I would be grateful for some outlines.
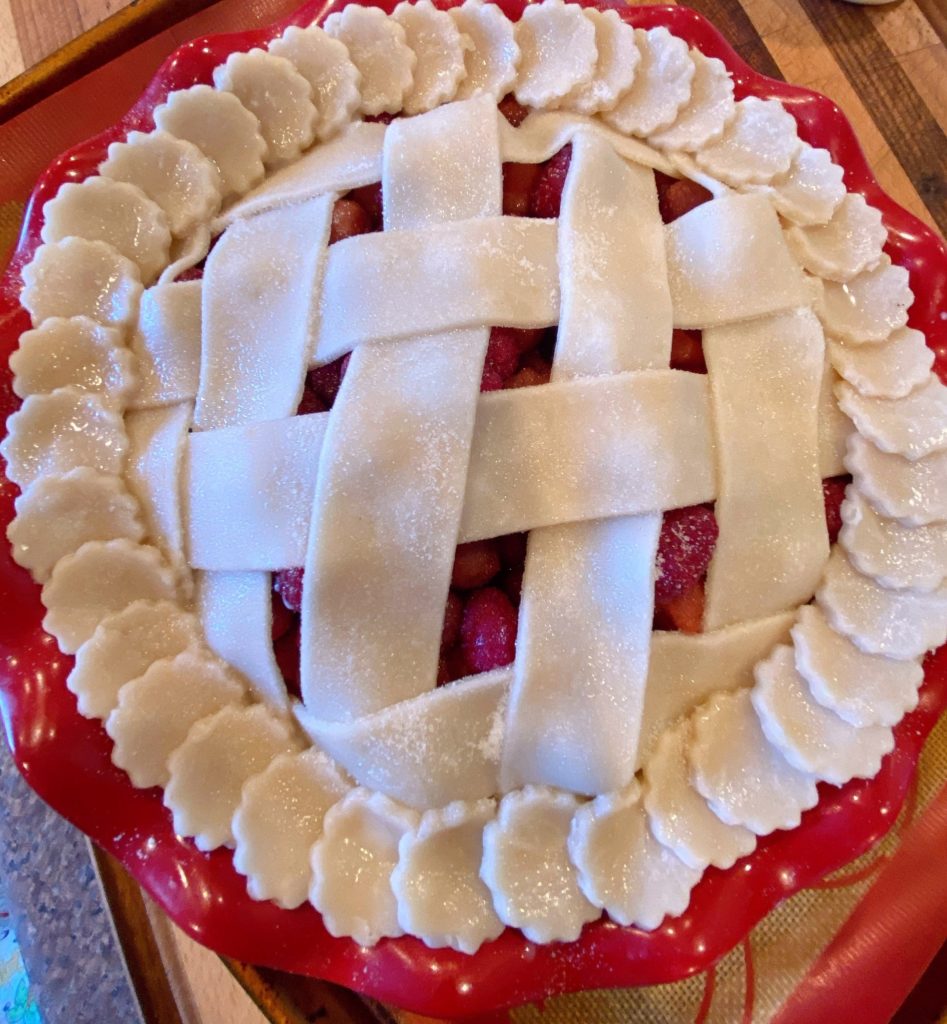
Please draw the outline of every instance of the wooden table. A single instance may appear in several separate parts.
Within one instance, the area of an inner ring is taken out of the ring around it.
[[[925,222],[947,233],[947,0],[900,0],[881,7],[859,7],[837,0],[689,0],[689,5],[712,19],[746,60],[763,73],[821,91],[835,100],[852,122],[882,187]],[[211,0],[0,0],[0,121],[4,103],[23,106],[193,12],[208,6]],[[96,858],[110,902],[116,910],[117,926],[148,1020],[168,1024],[176,1018],[190,1024],[260,1020],[213,955],[190,944],[147,908],[134,884],[112,860],[97,853]],[[354,1019],[356,1008],[333,1004],[330,991],[320,1019]],[[159,965],[158,952],[169,967],[170,986]],[[903,1020],[917,1020],[915,1006]],[[178,1012],[168,1001],[172,989]]]
[[[901,0],[878,7],[862,7],[835,0],[690,0],[689,5],[713,19],[748,62],[768,75],[813,88],[832,97],[852,121],[881,184],[898,202],[944,234],[947,226],[947,0]],[[0,0],[0,83],[9,80],[118,12],[116,46],[141,37],[134,34],[207,4],[208,0],[137,0],[131,10],[129,0]]]

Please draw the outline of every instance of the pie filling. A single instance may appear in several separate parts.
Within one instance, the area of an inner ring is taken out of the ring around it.
[[[22,490],[8,535],[15,557],[43,585],[44,626],[76,660],[68,681],[82,714],[101,719],[134,786],[161,786],[176,829],[203,850],[228,845],[252,897],[292,908],[311,900],[330,932],[367,945],[406,933],[469,953],[513,926],[534,942],[571,941],[600,914],[647,930],[684,911],[706,866],[729,867],[772,830],[792,828],[818,799],[817,785],[873,775],[894,744],[892,728],[917,703],[922,657],[947,634],[947,396],[922,333],[907,327],[908,273],[888,260],[880,214],[845,186],[831,155],[802,141],[779,101],[735,97],[728,70],[663,29],[634,30],[616,13],[549,0],[528,7],[517,24],[480,0],[443,12],[423,0],[392,12],[355,6],[226,60],[210,85],[174,92],[155,112],[155,130],[112,145],[96,177],[65,185],[43,209],[42,244],[24,271],[22,302],[34,321],[10,362],[21,406],[2,445],[9,478]]]

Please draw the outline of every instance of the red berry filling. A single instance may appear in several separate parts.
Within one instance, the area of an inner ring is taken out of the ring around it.
[[[498,105],[499,110],[513,127],[517,127],[523,122],[530,112],[528,108],[519,103],[511,93],[504,97]]]
[[[692,372],[706,374],[707,370],[702,347],[702,332],[698,330],[691,330],[673,329],[670,368]]]
[[[471,594],[465,605],[460,630],[460,648],[466,667],[471,674],[484,672],[510,664],[514,660],[518,612],[505,592],[495,587],[486,587]]]
[[[329,246],[347,238],[371,232],[373,228],[372,216],[360,203],[350,198],[343,198],[336,201],[333,208],[329,241]]]
[[[503,214],[510,216],[529,216],[530,197],[540,172],[539,165],[528,164],[504,163],[503,168]]]
[[[657,171],[655,175],[656,180],[661,218],[664,223],[670,223],[702,204],[712,199],[712,194],[702,186],[688,179],[673,179]]]
[[[452,586],[462,590],[473,590],[484,586],[494,578],[501,568],[501,561],[494,541],[485,540],[461,544],[456,550],[451,580]]]
[[[292,612],[299,613],[301,609],[304,569],[300,567],[281,570],[274,575],[273,589],[281,597],[285,607]]]
[[[705,575],[717,541],[718,529],[713,511],[707,506],[699,505],[665,512],[657,552],[657,576],[655,586],[655,602],[661,604],[680,597],[702,580]]]
[[[843,524],[841,514],[841,508],[847,486],[851,481],[851,476],[841,476],[822,480],[822,485],[826,523],[828,531],[830,545],[835,543]]]
[[[563,191],[571,160],[571,144],[565,146],[548,161],[541,165],[530,196],[529,213],[531,217],[553,219],[559,216]]]
[[[360,204],[370,217],[373,231],[381,230],[383,225],[383,208],[382,187],[380,182],[372,185],[363,186],[349,192],[347,198]]]

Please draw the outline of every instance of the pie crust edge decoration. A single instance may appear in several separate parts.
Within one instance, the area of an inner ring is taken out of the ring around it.
[[[885,600],[885,586],[870,585],[865,581],[876,600],[868,610],[872,612],[865,622],[865,616],[853,616],[847,604],[846,596],[849,592],[845,586],[854,571],[857,576],[857,571],[848,564],[848,579],[842,572],[834,572],[824,585],[818,600],[826,614],[828,622],[837,629],[852,637],[854,646],[864,653],[883,656],[890,651],[901,658],[918,656],[931,645],[932,638],[943,639],[945,617],[941,592],[921,594],[912,591],[908,603],[914,614],[920,612],[925,627],[913,645],[908,641],[906,647],[903,642],[895,648],[890,645],[888,638],[894,639],[903,623],[900,617],[901,611],[900,605],[906,602],[900,599],[898,606],[893,607]],[[694,766],[694,783],[698,791],[724,823],[737,827],[748,826],[763,833],[774,825],[770,822],[762,821],[754,809],[739,806],[730,800],[728,786],[732,780],[727,773],[730,769],[740,768],[731,764],[714,766],[712,753],[706,753],[707,747],[698,743],[691,756]],[[587,810],[571,827],[571,835],[557,833],[554,827],[550,826],[549,841],[554,844],[559,852],[567,850],[574,855],[572,865],[578,867],[578,879],[582,880],[582,888],[588,898],[590,892],[599,892],[608,887],[594,885],[589,879],[593,877],[596,870],[601,870],[600,864],[593,865],[585,859],[576,866],[574,860],[577,855],[572,851],[587,850],[589,845],[582,836],[582,828],[592,812]],[[83,557],[94,566],[101,566],[114,563],[115,559],[131,559],[127,564],[152,565],[157,561],[154,547],[141,546],[141,554],[132,555],[128,550],[135,542],[104,541],[100,538],[86,543],[99,546],[83,550]],[[853,345],[862,342],[862,333],[866,344],[885,344],[884,340],[876,338],[877,329],[874,325],[880,320],[889,328],[889,332],[903,326],[902,315],[906,315],[905,297],[897,295],[897,285],[894,285],[894,297],[891,310],[887,309],[880,310],[874,318],[871,326],[863,331],[861,325],[848,325],[837,334],[846,342]],[[411,815],[398,814],[390,809],[385,811],[376,809],[372,812],[379,814],[390,823],[398,819],[405,827],[405,831],[415,830],[411,833],[412,842],[407,845],[413,850],[413,856],[417,858],[417,846],[422,838],[429,842],[439,826],[441,829],[460,828],[468,822],[461,810],[455,810],[448,815],[445,810],[442,820],[433,821],[429,819],[424,820],[423,831],[418,830],[422,826],[412,821]],[[43,456],[35,453],[36,437],[30,433],[25,439],[24,430],[13,425],[9,439],[4,442],[4,453],[16,474],[16,467],[20,464],[27,466],[29,474],[35,472],[42,479],[49,479],[49,472],[41,461]],[[770,699],[765,701],[756,699],[751,703],[759,717],[762,730],[759,735],[754,734],[754,742],[770,742],[776,744],[776,750],[794,750],[791,729],[777,729],[772,722],[776,707],[784,707],[776,700]],[[570,896],[563,919],[543,922],[545,930],[541,932],[533,930],[536,936],[542,934],[545,940],[560,938],[572,938],[577,932],[573,928],[577,919],[579,927],[583,920],[591,920],[592,912],[581,903],[576,904],[574,896]],[[550,819],[555,818],[553,807],[561,809],[563,795],[557,795],[547,790],[537,791],[527,790],[517,796],[505,797],[496,822],[504,822],[514,819],[509,807],[514,803],[521,804],[528,803],[530,798],[534,798],[535,807],[531,809],[534,814],[541,814],[548,806]],[[181,565],[175,564],[173,558],[160,571],[157,567],[149,578],[150,583],[145,584],[146,594],[134,594],[135,598],[144,596],[162,600],[168,597],[169,580],[173,572],[181,572]],[[606,828],[602,823],[608,815],[642,813],[640,808],[636,811],[640,797],[636,791],[613,796],[612,806],[603,801],[600,817],[596,818],[597,827]],[[179,473],[182,441],[180,431],[176,434],[171,428],[161,471],[172,476],[166,478],[174,479],[174,473]],[[895,452],[895,456],[907,457],[906,462],[914,462],[917,458],[936,457],[942,451],[944,446],[938,434],[930,443],[934,444],[933,451],[925,447],[919,451],[914,444],[915,429],[908,440],[908,450],[901,453]],[[70,647],[78,637],[85,637],[84,643],[94,639],[95,624],[90,631],[87,626],[88,616],[87,610],[80,613],[68,603],[64,613],[78,615],[74,630],[70,634]],[[682,154],[669,155],[658,153],[652,158],[657,166],[664,166],[664,162],[669,161],[680,169],[687,175],[688,170],[693,171],[695,178],[702,172],[694,170],[694,164],[690,155]],[[477,945],[477,937],[458,931],[454,934],[440,935],[435,941],[439,944],[452,945],[471,952]],[[488,887],[492,886],[494,901],[502,904],[503,900],[497,898],[497,886],[501,889],[504,899],[509,895],[504,883],[496,881],[502,872],[498,872],[496,862],[488,870],[486,863],[481,871]],[[750,180],[757,175],[743,167],[736,168],[724,160],[725,172],[732,181],[748,177],[750,185],[758,185],[765,182]],[[793,796],[790,801],[799,803],[798,810],[802,810],[811,803],[813,788],[813,779],[809,778],[809,785],[799,787],[799,796]],[[660,915],[655,922],[653,907],[649,904],[646,910],[642,910],[640,924],[644,927],[654,927],[660,920]],[[722,722],[729,713],[727,708],[735,708],[734,701],[723,700],[720,713],[710,706],[696,713],[703,716],[711,712],[723,716]],[[100,402],[104,421],[114,428],[115,412],[104,401]],[[786,671],[781,674],[769,672],[766,677],[770,696],[781,678],[786,678]],[[481,914],[480,920],[484,929],[484,937],[494,934],[494,923],[488,914]],[[635,921],[634,906],[630,913],[627,907],[615,908],[614,915],[622,920]],[[571,869],[567,860],[560,863],[559,869],[563,872],[564,886],[575,884],[576,880],[568,877]],[[109,321],[114,326],[121,327],[127,314],[120,305],[117,316]],[[484,817],[485,812],[482,805],[478,804],[471,808],[470,813],[477,822]],[[93,460],[92,466],[99,471],[116,475],[112,462],[96,466]],[[780,167],[779,145],[774,144],[773,153],[768,155],[775,167]],[[73,562],[68,562],[58,569],[58,580],[68,579],[67,571],[72,567]],[[680,912],[680,899],[676,889],[674,897],[668,896],[671,901],[668,908]],[[714,165],[714,156],[704,159],[697,159],[696,163],[706,170]],[[861,407],[868,407],[863,413],[863,417],[870,422],[872,414],[871,401],[863,401]],[[39,406],[38,415],[42,423],[43,401],[32,401],[32,408],[35,412]],[[313,210],[313,223],[326,223],[318,217],[325,216],[325,211]],[[655,884],[659,885],[664,876],[660,869],[660,865],[655,864]],[[397,912],[397,919],[407,921],[414,920],[415,914]],[[168,543],[167,535],[163,536],[156,534],[154,526],[148,530],[153,539],[160,537],[165,543],[166,551]],[[919,429],[924,437],[930,438],[932,431],[936,433],[936,422],[933,428],[926,430],[922,423]],[[791,824],[793,815],[790,809],[784,824],[781,819],[776,826],[784,827]],[[890,417],[891,410],[887,407],[879,410],[876,417]],[[752,725],[752,720],[746,720],[746,706],[741,704],[742,723]],[[774,175],[777,179],[791,172],[787,165]],[[835,565],[847,556],[840,550],[836,550]],[[130,280],[128,291],[134,293],[134,274],[128,274]],[[823,320],[824,326],[831,330],[831,310],[826,313],[828,324]],[[112,621],[110,615],[104,615],[103,622],[106,629]],[[90,404],[88,397],[77,406],[74,400],[74,406],[85,408]],[[654,847],[654,842],[639,844],[641,849],[649,849]],[[57,583],[57,567],[52,570],[52,585]],[[260,674],[245,669],[245,673],[257,680]],[[720,161],[720,143],[715,141],[714,147]],[[178,583],[179,591],[183,594],[185,584],[179,578]],[[841,261],[832,264],[832,273],[845,272],[835,269]],[[940,386],[936,382],[928,384],[935,392]],[[781,657],[776,667],[784,667],[785,658]],[[469,867],[465,867],[465,881],[469,882]],[[50,593],[55,594],[63,588],[53,586]],[[146,271],[153,274],[152,263],[148,262]],[[681,870],[675,874],[676,883],[680,881]],[[372,800],[364,800],[364,807],[372,804]],[[403,880],[405,872],[400,870],[398,877]],[[497,849],[497,843],[490,843],[490,849]],[[662,848],[659,855],[665,860],[665,852]],[[394,893],[395,897],[408,898],[400,893]],[[801,666],[797,666],[804,677],[806,673]],[[95,308],[101,312],[102,306],[99,302]],[[767,749],[766,753],[772,758],[773,751]],[[220,757],[226,760],[226,752],[221,752]],[[140,416],[142,413],[130,413],[129,416]],[[317,784],[326,785],[325,781],[319,779]],[[723,774],[719,771],[715,772],[714,767],[723,769]],[[795,231],[802,231],[806,228],[791,228]],[[58,463],[53,462],[53,469],[59,468]],[[149,211],[149,217],[154,218],[154,211]],[[67,555],[67,559],[75,559],[75,555]],[[60,457],[69,460],[69,453]],[[906,287],[902,281],[901,286],[902,293]],[[854,486],[858,486],[858,472]],[[59,399],[66,397],[59,392]],[[92,399],[93,406],[99,399]],[[883,426],[888,423],[888,419],[884,419]],[[90,465],[87,461],[78,465]],[[757,113],[756,104],[751,104]],[[615,854],[620,859],[620,850]],[[879,243],[877,257],[880,258]],[[124,262],[116,265],[128,266]],[[20,455],[20,451],[25,451],[26,455]],[[117,608],[116,612],[121,612],[123,608]],[[57,604],[56,611],[62,611]],[[874,264],[878,264],[878,259],[874,259]],[[857,540],[853,540],[851,544],[857,544]],[[105,548],[109,549],[105,558]],[[831,781],[836,781],[833,773]],[[646,863],[638,866],[648,867]],[[148,587],[154,587],[154,593]],[[812,672],[812,667],[809,663],[808,667]],[[277,699],[271,694],[271,700]],[[234,813],[240,809],[234,807]],[[603,905],[596,899],[597,905]],[[25,480],[30,477],[19,477]],[[77,300],[81,305],[81,297]],[[790,680],[787,684],[798,680]],[[874,480],[874,486],[879,485]],[[647,806],[647,800],[642,806]],[[25,422],[20,418],[19,423]],[[257,687],[258,695],[261,690]],[[929,382],[934,380],[928,377]],[[592,805],[583,805],[588,808]],[[910,472],[910,467],[905,471]],[[782,763],[777,761],[777,766]],[[40,462],[36,463],[38,457]]]

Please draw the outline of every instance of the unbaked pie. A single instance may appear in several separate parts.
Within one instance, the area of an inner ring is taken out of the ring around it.
[[[22,303],[33,319],[10,363],[22,407],[8,420],[7,475],[22,491],[8,535],[16,558],[43,586],[44,626],[76,661],[68,680],[83,715],[101,719],[134,786],[161,786],[176,829],[204,850],[228,845],[253,897],[292,908],[310,899],[331,932],[367,945],[401,933],[470,953],[510,925],[535,942],[569,941],[600,914],[649,930],[682,911],[706,867],[727,868],[818,802],[817,785],[873,776],[893,746],[892,727],[917,703],[923,655],[947,637],[947,396],[922,333],[908,327],[909,275],[886,256],[882,215],[846,187],[828,152],[805,144],[779,101],[736,97],[727,68],[662,28],[634,29],[616,12],[545,0],[511,23],[498,7],[472,0],[446,12],[423,0],[384,11],[352,5],[309,28],[291,27],[265,49],[232,54],[208,83],[172,93],[154,112],[155,129],[112,145],[96,176],[64,185],[43,210],[42,243],[23,273]]]

